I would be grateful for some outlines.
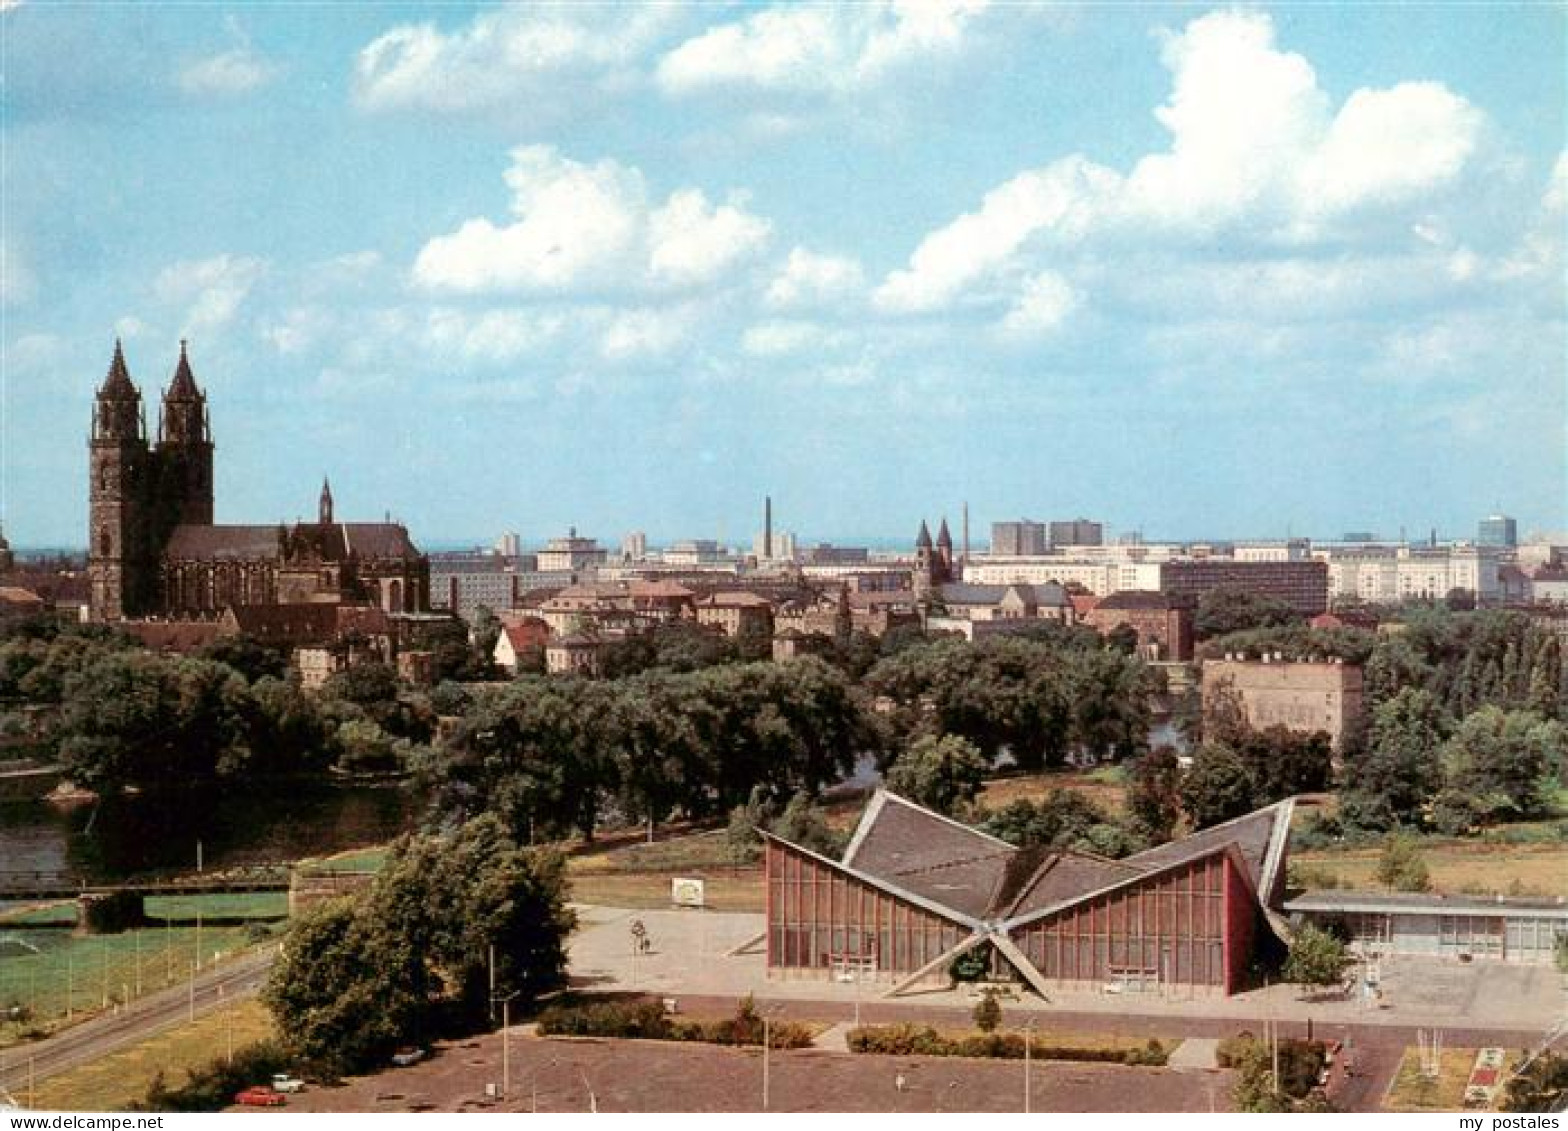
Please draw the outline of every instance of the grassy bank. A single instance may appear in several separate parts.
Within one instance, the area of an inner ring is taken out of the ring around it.
[[[4,1084],[20,1102],[46,1110],[102,1111],[117,1110],[142,1098],[160,1070],[169,1085],[179,1085],[185,1078],[185,1072],[225,1053],[231,1042],[234,1049],[275,1035],[269,1013],[254,999],[213,1013],[120,1050],[90,1064],[67,1071],[37,1085],[33,1103],[28,1102],[25,1062],[10,1064]]]
[[[204,969],[273,936],[272,926],[235,924],[222,926],[175,926],[150,928],[109,935],[78,935],[58,929],[0,928],[0,1006],[6,1013],[0,1024],[0,1046],[13,1044],[129,1000],[185,982],[195,966]]]

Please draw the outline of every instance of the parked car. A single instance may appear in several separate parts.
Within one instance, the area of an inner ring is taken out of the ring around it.
[[[392,1056],[391,1061],[393,1065],[401,1067],[409,1066],[417,1063],[425,1058],[425,1050],[413,1047],[405,1047],[397,1050]]]
[[[257,1085],[245,1089],[235,1095],[234,1099],[236,1104],[247,1106],[283,1106],[286,1101],[283,1094],[266,1085]]]
[[[279,1073],[272,1077],[271,1085],[272,1089],[280,1093],[298,1093],[304,1091],[304,1081],[284,1073]]]

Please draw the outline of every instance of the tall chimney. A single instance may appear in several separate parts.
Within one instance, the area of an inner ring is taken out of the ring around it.
[[[765,496],[764,537],[764,553],[765,559],[771,561],[774,556],[773,548],[771,496]]]
[[[966,567],[970,553],[970,538],[969,509],[967,501],[963,502],[962,519],[963,530],[962,535],[962,549],[960,577],[962,577],[962,568]]]

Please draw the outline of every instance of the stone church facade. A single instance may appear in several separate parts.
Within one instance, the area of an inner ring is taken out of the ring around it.
[[[311,604],[371,605],[392,614],[429,611],[429,564],[400,523],[342,523],[335,519],[330,486],[323,483],[316,522],[269,525],[218,525],[213,522],[213,444],[205,394],[197,385],[183,341],[176,371],[161,401],[156,441],[149,438],[144,407],[117,341],[108,374],[97,392],[90,443],[89,542],[90,613],[93,620],[214,618],[230,607]]]

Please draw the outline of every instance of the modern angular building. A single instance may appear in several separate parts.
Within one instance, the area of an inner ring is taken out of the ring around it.
[[[1011,845],[880,789],[868,805],[841,860],[834,860],[764,832],[767,909],[766,963],[770,978],[870,976],[896,994],[919,985],[946,983],[953,961],[976,951],[994,979],[1017,980],[1046,997],[1058,989],[1097,989],[1110,984],[1129,991],[1176,987],[1188,992],[1228,995],[1241,990],[1254,959],[1274,934],[1284,891],[1285,857],[1292,802],[1286,801],[1126,859]]]

